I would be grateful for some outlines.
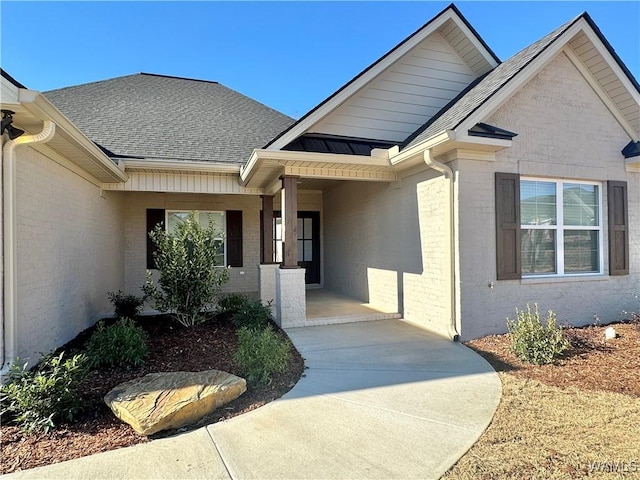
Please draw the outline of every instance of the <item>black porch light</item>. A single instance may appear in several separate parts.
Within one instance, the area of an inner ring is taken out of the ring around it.
[[[12,116],[15,112],[8,110],[1,110],[2,114],[1,127],[0,135],[6,131],[10,139],[13,140],[19,137],[26,132],[11,125],[13,121],[13,117]]]

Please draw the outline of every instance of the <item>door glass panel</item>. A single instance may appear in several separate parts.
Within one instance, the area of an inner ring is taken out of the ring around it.
[[[297,238],[304,238],[303,235],[303,219],[299,218],[297,220]]]
[[[312,240],[304,240],[304,261],[312,261],[312,251],[313,253],[312,244]]]
[[[297,240],[297,261],[303,261],[304,257],[304,241],[302,240]]]
[[[312,227],[312,219],[310,218],[305,218],[304,221],[304,239],[311,239],[313,238]]]

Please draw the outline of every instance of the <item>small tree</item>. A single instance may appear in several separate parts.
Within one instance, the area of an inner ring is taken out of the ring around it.
[[[201,312],[206,311],[214,302],[222,284],[228,281],[228,273],[226,268],[221,268],[216,263],[216,256],[224,244],[211,216],[207,227],[202,227],[197,221],[197,212],[193,211],[184,220],[180,221],[172,232],[166,232],[161,226],[157,226],[149,235],[157,247],[154,258],[156,268],[160,271],[159,288],[154,284],[150,271],[147,271],[147,279],[143,288],[144,293],[153,300],[156,308],[163,312],[171,312],[178,322],[187,327],[195,325],[201,318]]]

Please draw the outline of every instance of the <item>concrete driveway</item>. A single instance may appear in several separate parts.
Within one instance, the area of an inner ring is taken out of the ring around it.
[[[398,319],[369,322],[291,329],[287,332],[307,362],[306,376],[284,397],[250,413],[179,436],[6,476],[10,478],[229,478],[235,479],[364,478],[438,478],[469,449],[489,424],[500,399],[501,387],[499,378],[483,359],[462,345],[453,343]]]

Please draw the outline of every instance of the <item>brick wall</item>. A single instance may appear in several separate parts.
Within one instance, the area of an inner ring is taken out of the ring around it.
[[[105,293],[124,287],[124,263],[123,206],[119,195],[108,193],[101,197],[100,188],[29,147],[18,147],[17,152],[16,170],[17,266],[17,352],[21,359],[35,362],[42,354],[60,346],[91,325],[101,316],[113,311]]]
[[[505,317],[514,315],[516,306],[537,302],[542,310],[554,309],[561,321],[579,325],[591,323],[597,315],[603,323],[620,319],[622,310],[637,310],[640,306],[631,294],[640,292],[640,174],[625,172],[624,159],[620,151],[630,140],[605,106],[564,54],[560,54],[515,95],[485,121],[489,123],[518,133],[512,147],[497,153],[495,162],[459,160],[459,202],[460,230],[459,234],[460,294],[463,340],[491,333],[505,332]],[[496,281],[494,177],[496,171],[518,173],[522,175],[597,181],[626,180],[628,185],[631,263],[629,276],[608,276],[606,184],[603,184],[604,240],[604,275],[595,277]],[[495,283],[495,289],[488,288],[491,282]]]
[[[448,331],[450,297],[448,287],[447,267],[449,260],[449,236],[447,211],[448,193],[447,183],[438,172],[424,171],[392,184],[357,182],[346,182],[324,193],[325,287],[339,293],[403,313],[405,319],[421,324],[432,330],[443,334]]]
[[[127,292],[140,295],[146,272],[146,209],[153,208],[179,210],[219,211],[243,210],[243,267],[234,267],[230,269],[230,280],[222,290],[226,292],[243,292],[255,294],[258,290],[258,266],[260,262],[260,210],[261,200],[259,196],[239,195],[175,194],[137,192],[123,192],[125,211],[125,284]]]

